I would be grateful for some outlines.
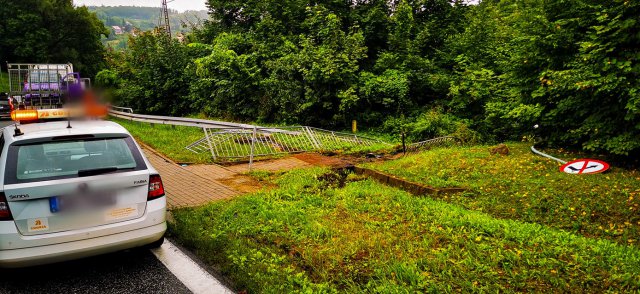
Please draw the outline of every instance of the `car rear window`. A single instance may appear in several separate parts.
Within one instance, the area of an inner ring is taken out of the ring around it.
[[[115,169],[111,172],[121,172],[146,169],[145,163],[130,137],[120,138],[84,139],[72,140],[39,142],[26,145],[10,145],[5,180],[6,184],[79,177],[79,172],[102,169]]]

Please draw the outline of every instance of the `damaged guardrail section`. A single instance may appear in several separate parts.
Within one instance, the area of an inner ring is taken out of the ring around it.
[[[111,106],[109,112],[111,116],[123,119],[141,122],[202,128],[204,137],[189,145],[185,148],[195,153],[210,152],[214,161],[221,162],[244,160],[252,161],[257,157],[267,157],[288,154],[317,151],[358,150],[379,150],[386,149],[395,145],[380,140],[350,133],[337,132],[306,126],[276,127],[263,127],[252,125],[200,119],[150,115],[134,114],[132,108]],[[447,136],[406,145],[406,154],[427,150],[439,146],[445,146],[462,143],[460,139],[451,136]]]
[[[255,157],[265,157],[283,154],[288,154],[314,151],[347,150],[378,146],[382,149],[392,146],[391,144],[375,139],[350,134],[331,131],[305,126],[296,126],[292,127],[264,128],[255,127],[249,128],[212,129],[204,128],[205,137],[185,147],[194,153],[211,152],[215,161],[223,161],[235,159],[251,159]]]

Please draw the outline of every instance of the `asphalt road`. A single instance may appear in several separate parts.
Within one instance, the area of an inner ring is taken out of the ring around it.
[[[51,265],[22,269],[0,269],[0,293],[152,293],[191,293],[149,250],[136,249],[133,250]]]

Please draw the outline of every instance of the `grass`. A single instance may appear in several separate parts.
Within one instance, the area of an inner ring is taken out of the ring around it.
[[[9,86],[8,73],[0,71],[0,93],[5,93],[9,92]]]
[[[210,153],[203,153],[197,154],[184,148],[194,142],[204,137],[203,131],[200,128],[165,125],[156,124],[152,126],[152,124],[132,121],[112,117],[109,119],[120,124],[124,127],[137,139],[150,146],[159,152],[177,162],[202,163],[209,163],[212,161]]]
[[[613,168],[610,172],[590,175],[571,175],[560,172],[558,163],[530,153],[528,144],[513,143],[509,145],[511,152],[509,156],[489,155],[488,146],[441,148],[391,161],[365,165],[368,167],[414,181],[437,187],[447,187],[456,186],[469,188],[468,192],[442,198],[442,200],[473,210],[483,211],[495,217],[542,224],[591,237],[601,237],[623,244],[638,245],[640,238],[640,172]]]
[[[465,209],[460,206],[428,198],[414,196],[350,174],[345,179],[322,168],[289,171],[281,175],[261,173],[254,175],[261,180],[271,182],[278,187],[228,201],[216,202],[200,208],[174,210],[175,222],[170,225],[171,234],[234,282],[238,290],[269,293],[308,292],[383,292],[387,293],[434,292],[540,292],[545,291],[590,293],[640,291],[640,251],[635,246],[624,246],[608,240],[598,240],[537,224],[496,218],[485,213]]]

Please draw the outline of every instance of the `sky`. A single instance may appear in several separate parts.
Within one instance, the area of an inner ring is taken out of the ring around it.
[[[79,6],[83,5],[90,6],[136,6],[157,7],[161,7],[161,0],[74,0],[75,5]],[[167,4],[169,8],[182,12],[186,10],[208,10],[205,4],[205,0],[175,0]]]

